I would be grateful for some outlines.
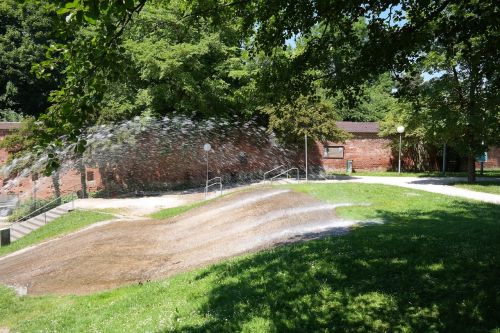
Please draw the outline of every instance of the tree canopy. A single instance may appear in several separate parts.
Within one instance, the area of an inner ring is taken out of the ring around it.
[[[41,79],[31,70],[33,63],[38,63],[45,60],[45,47],[56,40],[56,34],[52,27],[56,17],[55,13],[48,10],[43,5],[32,3],[20,3],[13,0],[5,0],[0,3],[0,48],[0,118],[5,121],[17,121],[20,117],[28,115],[37,116],[44,112],[49,105],[47,98],[51,90],[55,89],[60,78],[60,74],[57,69],[53,71],[51,76]]]
[[[173,111],[208,116],[215,114],[245,116],[254,114],[262,104],[279,113],[285,105],[298,105],[301,99],[319,95],[332,102],[341,118],[355,120],[380,120],[388,110],[398,112],[401,106],[392,93],[398,85],[398,98],[412,104],[412,116],[428,121],[425,134],[430,139],[434,133],[440,133],[443,140],[455,143],[469,159],[469,169],[473,167],[474,155],[499,142],[498,126],[500,39],[500,5],[494,0],[375,1],[325,0],[318,1],[250,0],[241,1],[197,0],[158,1],[154,0],[101,1],[87,0],[44,0],[45,9],[57,14],[55,26],[60,42],[50,44],[45,59],[37,67],[39,75],[45,79],[62,67],[63,83],[50,94],[48,111],[41,119],[39,136],[41,145],[51,144],[61,134],[77,140],[82,129],[94,123],[127,117],[144,112],[162,115]],[[432,82],[416,84],[414,78],[424,73],[435,74]],[[16,90],[9,85],[9,97]],[[272,121],[273,113],[266,112],[266,116]],[[76,146],[83,149],[84,143]]]
[[[247,118],[254,114],[256,103],[252,103],[252,71],[255,66],[249,59],[248,51],[241,47],[233,26],[225,25],[214,27],[205,20],[198,21],[193,18],[184,18],[178,2],[166,3],[162,1],[148,3],[137,17],[127,28],[124,34],[122,43],[125,55],[129,59],[128,80],[120,79],[110,82],[111,88],[107,91],[103,107],[99,111],[101,120],[111,120],[122,117],[126,118],[146,112],[160,117],[174,112],[206,118],[216,116],[222,117],[236,115]]]

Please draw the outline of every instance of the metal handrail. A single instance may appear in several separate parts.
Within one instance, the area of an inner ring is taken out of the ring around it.
[[[266,179],[267,174],[268,174],[276,170],[284,167],[284,165],[280,165],[280,166],[274,168],[264,173],[264,182]]]
[[[297,180],[301,179],[299,177],[299,169],[295,167],[294,167],[292,168],[291,168],[271,178],[270,179],[271,182],[275,180],[277,178],[285,174],[287,175],[287,179],[288,177],[288,175],[290,171],[295,170],[296,170],[297,174]]]
[[[205,198],[207,197],[208,193],[208,189],[213,186],[215,185],[219,185],[219,187],[221,195],[222,195],[222,177],[215,177],[206,181],[205,192]],[[211,182],[215,180],[217,180],[216,182],[212,183]]]
[[[30,218],[30,216],[35,216],[38,214],[34,214],[37,212],[48,206],[61,199],[63,195],[60,195],[44,205],[31,212],[15,221],[14,223],[18,223]],[[69,188],[69,190],[73,190],[78,187],[80,187],[80,185],[76,185],[74,186]],[[68,194],[74,194],[75,192],[76,191],[72,191],[69,193],[65,193],[65,195]],[[74,200],[76,199],[74,199],[69,202],[73,202],[73,209],[74,207]]]
[[[214,180],[218,179],[220,183],[222,181],[222,177],[214,177],[214,178],[207,180],[207,184]]]

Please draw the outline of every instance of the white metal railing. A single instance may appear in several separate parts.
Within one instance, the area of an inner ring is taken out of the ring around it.
[[[270,178],[270,180],[271,182],[280,177],[286,174],[287,180],[289,177],[289,173],[294,170],[296,171],[296,179],[299,180],[299,169],[295,167],[291,168],[282,172],[279,174]]]
[[[205,198],[207,197],[208,193],[208,189],[213,186],[218,185],[219,185],[220,194],[222,195],[222,178],[220,177],[215,177],[206,181],[205,192]]]
[[[284,165],[280,165],[280,166],[274,168],[264,173],[264,180],[263,178],[264,182],[266,180],[266,176],[270,173],[277,170],[281,168],[284,168]]]
[[[70,191],[60,195],[42,206],[27,214],[16,220],[14,223],[16,223],[24,221],[30,218],[38,215],[38,211],[40,214],[45,213],[45,221],[46,219],[46,214],[47,210],[43,210],[46,208],[51,205],[57,201],[62,199],[63,197],[64,196],[76,194],[78,190],[74,191],[76,190],[74,189],[81,188],[81,185],[76,185],[72,187],[65,191],[71,190]],[[72,205],[72,209],[74,209],[74,203],[76,199],[74,196],[71,201]]]

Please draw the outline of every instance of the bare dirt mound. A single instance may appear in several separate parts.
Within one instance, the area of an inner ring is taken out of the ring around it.
[[[246,252],[252,251],[271,246],[277,243],[314,237],[324,233],[343,232],[353,223],[341,220],[335,216],[335,206],[320,202],[306,195],[283,189],[269,188],[237,193],[213,202],[172,219],[116,222],[82,231],[39,246],[31,250],[0,259],[0,283],[27,289],[27,294],[82,294],[148,280],[161,278]]]

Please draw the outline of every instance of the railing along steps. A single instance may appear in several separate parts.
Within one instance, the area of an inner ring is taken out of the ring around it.
[[[15,241],[24,236],[56,219],[69,211],[67,204],[64,204],[48,211],[40,214],[25,221],[14,223],[10,228],[10,232],[11,242]]]

